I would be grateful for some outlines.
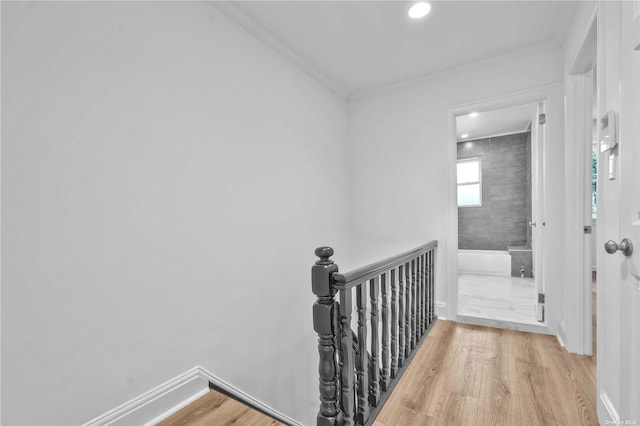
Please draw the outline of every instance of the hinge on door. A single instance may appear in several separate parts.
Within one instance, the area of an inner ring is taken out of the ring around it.
[[[585,225],[583,228],[584,235],[585,234],[591,234],[592,232],[592,226],[588,225]]]
[[[541,293],[538,293],[538,305],[540,305],[538,311],[538,316],[537,320],[540,322],[544,322],[545,320],[545,305],[544,307],[545,301],[545,294]]]
[[[538,303],[543,304],[545,303],[545,294],[543,293],[538,293]]]
[[[538,117],[539,121],[539,124],[542,125],[546,123],[546,114],[544,113],[540,113]]]

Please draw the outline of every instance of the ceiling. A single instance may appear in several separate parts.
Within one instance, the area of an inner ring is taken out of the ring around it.
[[[459,142],[469,140],[480,139],[492,136],[520,133],[527,131],[532,120],[535,116],[537,112],[537,105],[535,103],[494,110],[477,112],[477,116],[473,117],[467,114],[456,117],[456,127],[457,139]],[[463,138],[464,133],[469,136]]]
[[[336,91],[346,95],[358,93],[445,70],[483,59],[549,43],[561,43],[579,2],[569,1],[432,1],[432,12],[421,20],[413,20],[407,17],[407,10],[414,2],[400,1],[268,1],[251,1],[213,2],[247,28],[305,68]]]

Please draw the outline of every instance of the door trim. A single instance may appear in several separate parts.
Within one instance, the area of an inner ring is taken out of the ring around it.
[[[591,173],[586,168],[591,156],[591,148],[587,149],[587,140],[592,138],[592,117],[591,104],[598,102],[593,96],[593,77],[590,71],[596,66],[597,56],[597,11],[594,6],[583,30],[578,51],[565,78],[566,84],[565,179],[565,192],[567,199],[565,203],[565,245],[573,249],[566,252],[564,279],[567,294],[575,295],[576,297],[565,300],[561,318],[566,325],[564,332],[566,337],[567,349],[571,352],[588,355],[592,355],[592,288],[591,241],[596,235],[585,235],[582,229],[582,225],[592,225],[591,213],[586,218],[587,196],[585,187],[587,176]]]
[[[456,170],[457,158],[456,116],[474,110],[485,110],[506,108],[512,106],[541,102],[545,102],[547,110],[547,126],[554,120],[560,120],[556,105],[562,98],[562,87],[560,83],[553,84],[525,90],[517,91],[494,97],[482,99],[468,103],[450,106],[445,113],[446,133],[447,137],[442,141],[445,145],[444,149],[447,154],[448,174],[447,225],[446,233],[448,242],[445,254],[446,284],[446,297],[447,311],[443,316],[450,320],[459,321],[458,314],[458,269],[457,265],[458,217],[457,198],[456,194],[457,184]],[[548,314],[546,322],[547,332],[552,335],[557,333],[556,301],[551,300],[546,305]],[[535,278],[544,280],[546,293],[550,293],[549,280],[544,279],[549,273],[546,262],[548,255],[538,260],[543,262],[543,277]],[[547,140],[553,137],[552,132],[547,131]],[[542,188],[543,196],[547,199],[546,188]],[[548,145],[550,141],[546,140],[544,145]],[[558,143],[558,141],[551,141],[551,143]]]

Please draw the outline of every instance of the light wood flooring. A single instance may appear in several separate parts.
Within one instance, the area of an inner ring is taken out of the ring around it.
[[[261,413],[214,390],[211,390],[205,395],[186,407],[161,422],[156,426],[225,426],[229,425],[246,426],[274,426],[283,424]]]
[[[575,355],[565,351],[553,336],[477,326],[440,320],[435,324],[374,423],[375,426],[448,425],[454,426],[517,425],[597,425],[595,357]],[[215,391],[208,394],[161,422],[157,426],[264,425],[282,424],[246,406]],[[594,293],[594,350],[595,354],[595,297]]]
[[[553,336],[477,326],[446,321],[437,321],[374,423],[378,426],[422,425],[597,425],[595,364],[591,357],[571,354],[565,351]]]

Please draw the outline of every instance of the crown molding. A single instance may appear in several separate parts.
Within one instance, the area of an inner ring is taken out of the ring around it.
[[[453,75],[472,71],[489,65],[503,63],[513,61],[520,58],[547,51],[560,51],[562,45],[555,40],[506,53],[489,57],[441,70],[419,75],[398,81],[383,84],[351,94],[349,100],[357,100],[366,98],[387,92],[403,89]]]
[[[325,88],[346,102],[349,98],[349,93],[307,61],[300,55],[286,45],[236,6],[230,1],[227,0],[223,1],[208,1],[208,3],[237,24],[269,47],[292,64],[314,79]]]
[[[314,79],[325,88],[346,102],[377,95],[386,92],[402,89],[454,74],[467,72],[490,64],[516,60],[522,57],[546,51],[561,50],[562,46],[562,40],[554,40],[509,52],[466,63],[449,68],[416,75],[412,77],[380,84],[369,88],[353,92],[346,90],[307,61],[298,53],[285,44],[234,4],[234,0],[208,0],[209,4],[288,61],[293,65]]]

